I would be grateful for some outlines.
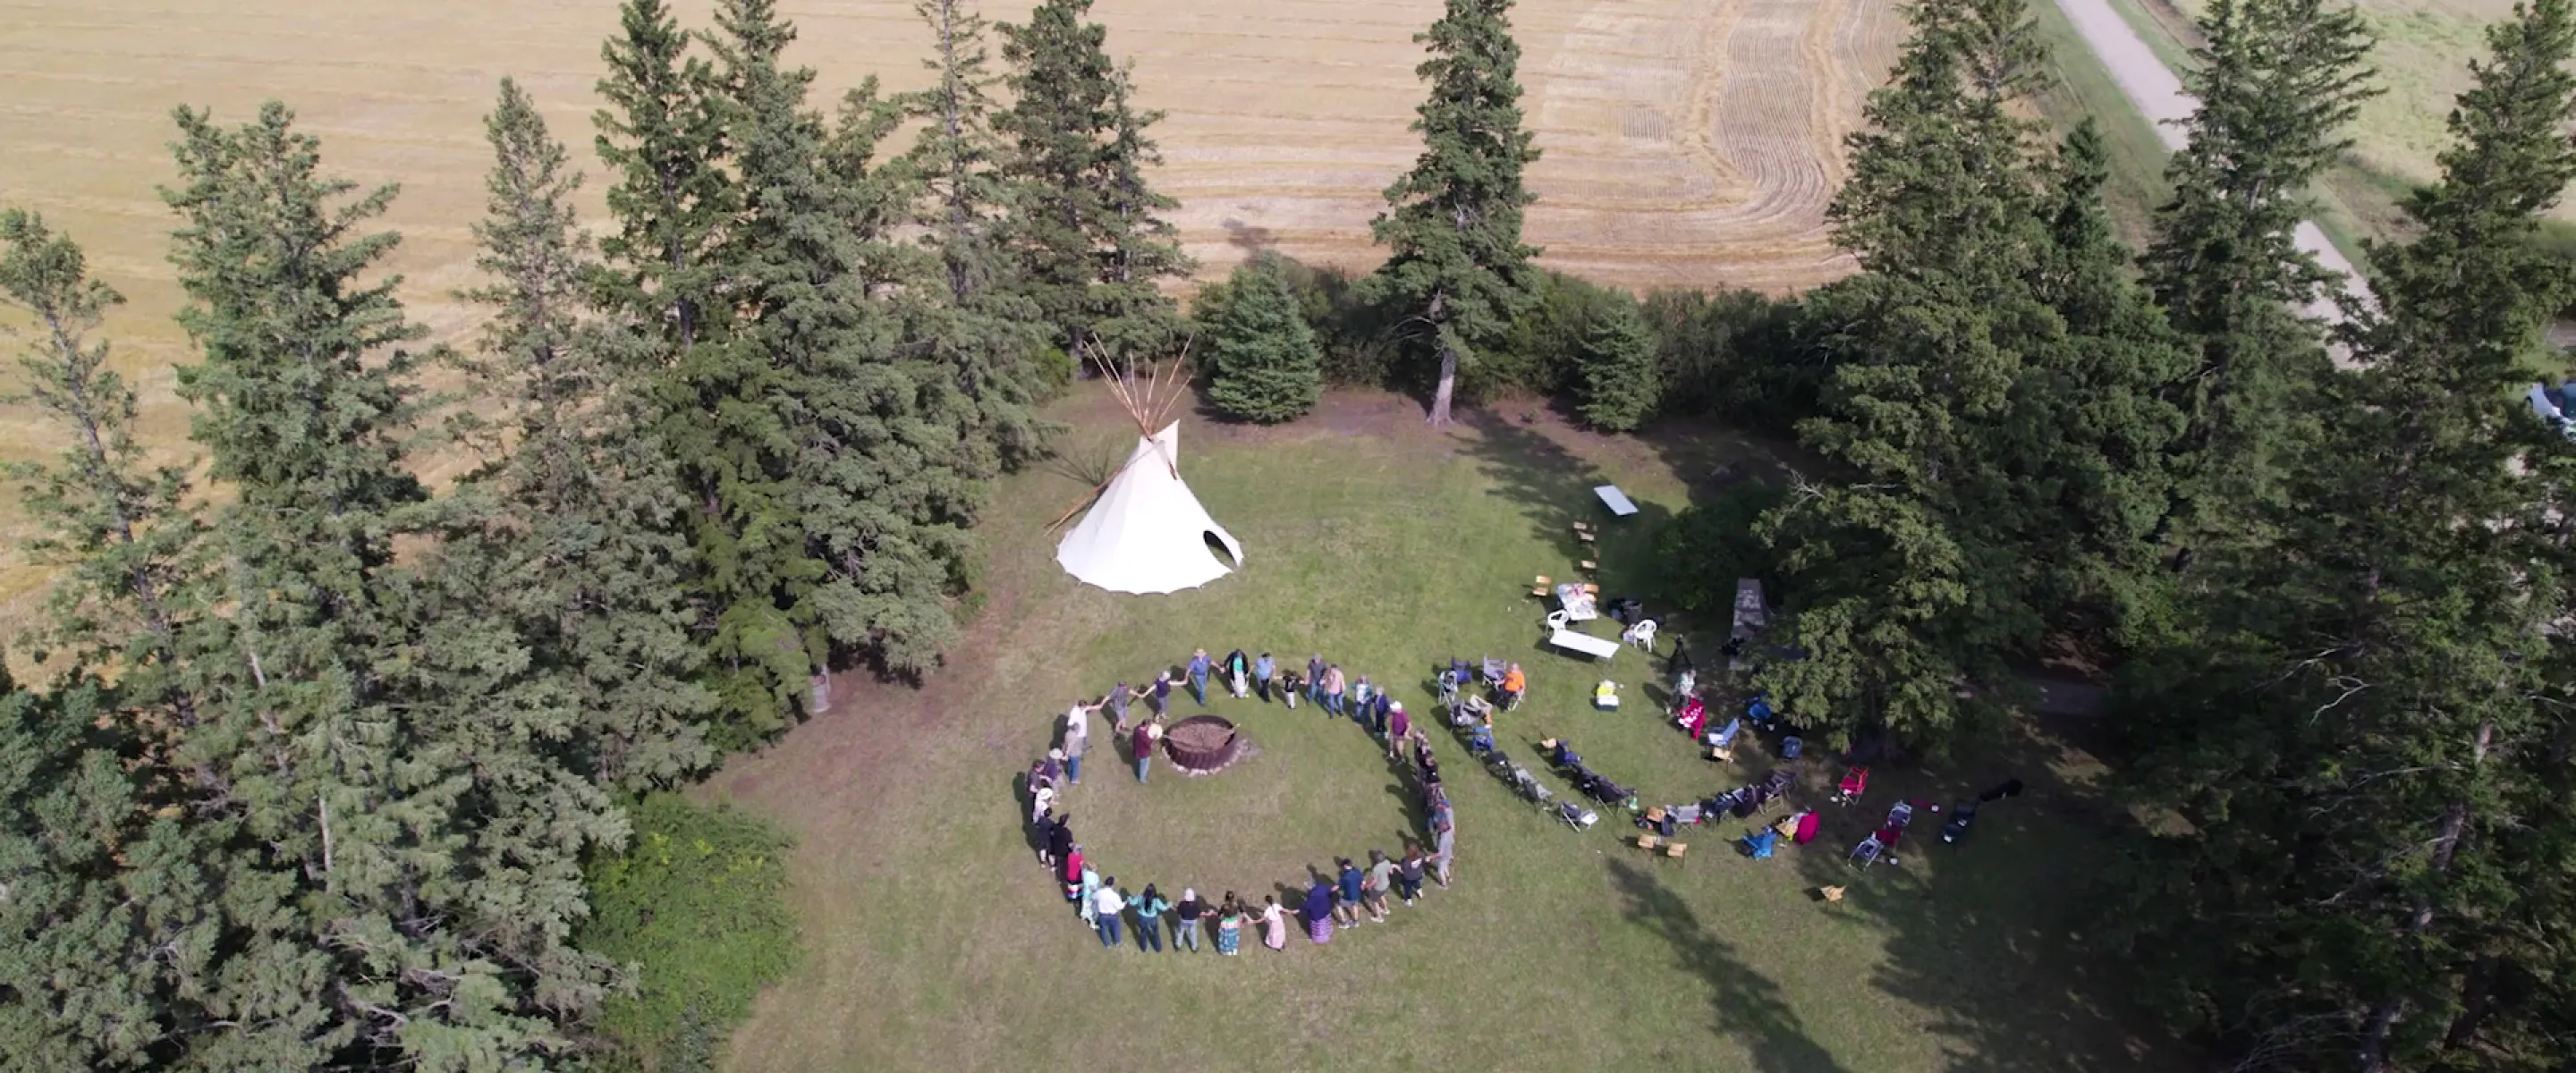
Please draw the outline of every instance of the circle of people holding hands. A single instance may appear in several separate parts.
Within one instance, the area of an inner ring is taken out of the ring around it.
[[[1448,888],[1454,858],[1455,820],[1427,736],[1401,704],[1363,674],[1354,679],[1316,653],[1301,671],[1264,653],[1252,658],[1238,648],[1219,661],[1200,648],[1177,679],[1167,669],[1141,689],[1121,681],[1099,702],[1076,700],[1064,715],[1061,743],[1031,768],[1027,782],[1040,862],[1056,874],[1065,896],[1107,949],[1121,948],[1128,915],[1132,915],[1139,949],[1160,953],[1168,924],[1172,947],[1200,951],[1202,934],[1212,934],[1218,954],[1237,955],[1244,931],[1257,928],[1270,950],[1287,946],[1290,915],[1300,918],[1313,944],[1328,944],[1336,931],[1387,920],[1391,896],[1412,907],[1423,896],[1425,880]],[[1237,699],[1256,696],[1265,703],[1312,704],[1330,716],[1352,718],[1385,744],[1389,760],[1404,761],[1408,746],[1430,820],[1430,846],[1409,838],[1395,856],[1372,848],[1365,864],[1342,856],[1331,873],[1310,867],[1308,889],[1295,907],[1283,906],[1275,894],[1256,904],[1230,891],[1212,902],[1186,886],[1176,902],[1151,882],[1132,890],[1091,860],[1055,806],[1067,786],[1079,785],[1094,713],[1104,713],[1112,737],[1128,736],[1137,783],[1146,783],[1170,713],[1171,695],[1184,684],[1202,708],[1214,683]]]

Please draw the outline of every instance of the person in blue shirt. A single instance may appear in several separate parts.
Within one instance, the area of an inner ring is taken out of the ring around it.
[[[1141,949],[1153,952],[1163,952],[1163,939],[1160,923],[1161,915],[1172,908],[1172,904],[1161,897],[1154,885],[1149,883],[1140,895],[1128,904],[1137,918],[1137,933]]]
[[[1253,664],[1253,685],[1260,699],[1265,704],[1270,703],[1273,680],[1276,674],[1276,666],[1271,655],[1263,651]]]
[[[1204,647],[1195,651],[1187,666],[1187,676],[1196,701],[1203,709],[1207,702],[1207,689],[1208,679],[1212,669],[1212,663]]]

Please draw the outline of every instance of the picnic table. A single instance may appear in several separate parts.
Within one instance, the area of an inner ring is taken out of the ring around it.
[[[1767,608],[1760,580],[1751,578],[1741,578],[1738,582],[1733,611],[1733,620],[1730,632],[1730,638],[1751,641],[1767,627]],[[1742,646],[1738,646],[1738,654],[1729,658],[1729,671],[1742,671],[1746,660],[1741,654]]]
[[[1615,516],[1624,517],[1639,514],[1639,508],[1619,489],[1613,484],[1594,487],[1594,492]]]
[[[1572,621],[1589,621],[1599,617],[1596,601],[1592,595],[1586,592],[1578,585],[1570,583],[1560,583],[1554,586],[1554,593],[1560,606]]]

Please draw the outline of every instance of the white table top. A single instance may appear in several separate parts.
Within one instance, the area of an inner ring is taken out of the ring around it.
[[[1571,630],[1559,629],[1551,634],[1550,643],[1556,646],[1582,652],[1604,660],[1613,656],[1623,647],[1622,643],[1614,639],[1596,637]]]
[[[1623,492],[1614,485],[1604,485],[1593,488],[1596,494],[1614,515],[1623,517],[1637,514],[1640,510]]]

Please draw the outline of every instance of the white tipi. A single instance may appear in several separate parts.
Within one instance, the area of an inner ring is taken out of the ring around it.
[[[1086,514],[1060,541],[1057,562],[1076,579],[1117,593],[1159,594],[1197,587],[1224,576],[1235,568],[1217,557],[1210,543],[1220,546],[1239,565],[1245,556],[1240,543],[1211,517],[1178,474],[1177,420],[1149,434],[1151,415],[1170,406],[1168,399],[1156,408],[1150,386],[1141,398],[1111,375],[1109,384],[1138,423],[1140,439],[1133,452],[1104,486]]]
[[[1196,587],[1222,577],[1232,569],[1207,546],[1212,537],[1238,564],[1244,559],[1241,545],[1208,513],[1177,473],[1177,421],[1150,437],[1142,439],[1081,521],[1060,542],[1057,559],[1076,579],[1117,593],[1165,593]]]

